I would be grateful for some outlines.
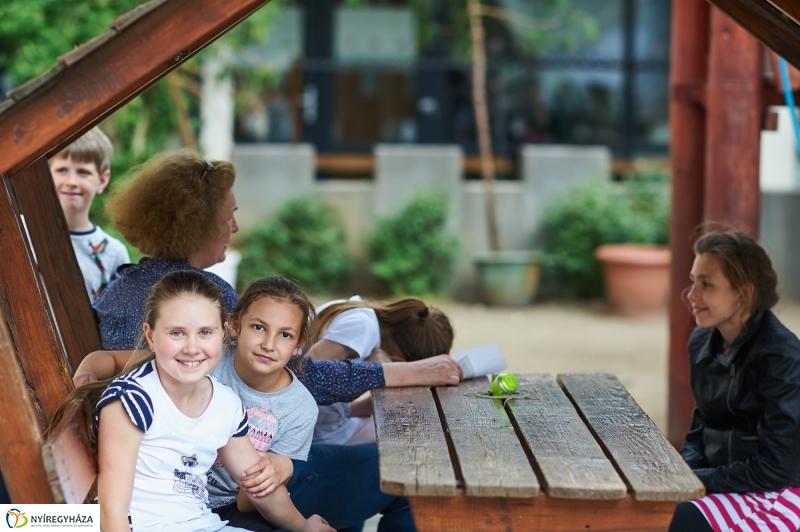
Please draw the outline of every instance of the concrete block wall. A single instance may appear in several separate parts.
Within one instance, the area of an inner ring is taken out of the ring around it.
[[[375,174],[373,180],[314,180],[315,149],[309,145],[238,145],[233,153],[237,174],[235,190],[239,207],[237,218],[243,230],[270,217],[284,201],[294,196],[314,195],[335,206],[342,216],[347,234],[347,250],[357,260],[354,281],[348,289],[369,290],[370,285],[364,285],[363,280],[369,278],[367,260],[367,240],[377,218],[397,213],[418,191],[434,188],[445,191],[452,201],[448,229],[458,236],[462,245],[453,286],[453,297],[473,301],[477,296],[473,263],[475,257],[488,251],[488,236],[486,227],[484,185],[481,181],[466,181],[463,176],[463,152],[459,146],[416,145],[377,145],[375,149]],[[520,179],[516,181],[498,181],[494,184],[501,244],[504,249],[534,249],[538,225],[547,206],[586,180],[611,178],[611,153],[604,147],[526,146],[522,152]]]
[[[234,188],[238,206],[237,221],[243,229],[251,227],[259,222],[272,216],[281,205],[290,198],[306,196],[314,192],[316,187],[315,170],[316,149],[310,144],[241,144],[235,146],[232,161],[236,169],[236,177]]]

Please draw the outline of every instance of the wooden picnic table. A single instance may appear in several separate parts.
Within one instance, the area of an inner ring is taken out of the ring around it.
[[[647,415],[641,409],[614,375],[603,373],[580,374],[539,374],[519,375],[519,391],[528,395],[505,403],[472,395],[488,390],[488,379],[474,379],[451,387],[414,387],[373,390],[382,492],[408,497],[419,532],[470,531],[564,531],[568,530],[617,531],[666,530],[677,502],[697,498],[704,494],[703,485]]]

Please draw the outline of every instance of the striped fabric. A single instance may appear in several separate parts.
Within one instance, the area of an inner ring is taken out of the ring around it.
[[[95,414],[95,422],[99,427],[99,416],[101,408],[116,400],[120,400],[131,420],[144,433],[152,424],[154,411],[152,400],[147,392],[138,384],[137,380],[153,372],[155,368],[155,361],[151,361],[128,374],[113,380],[106,389],[98,402]]]
[[[737,494],[733,493],[712,494],[692,502],[700,509],[715,532],[797,532],[800,527],[800,488],[789,487],[777,492],[765,492]]]

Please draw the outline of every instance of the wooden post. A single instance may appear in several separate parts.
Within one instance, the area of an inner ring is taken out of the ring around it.
[[[21,210],[25,218],[28,231],[45,287],[48,294],[62,342],[73,371],[88,353],[102,348],[96,321],[85,287],[83,277],[75,255],[69,235],[67,223],[59,202],[47,161],[44,156],[9,179]]]
[[[729,223],[756,236],[759,228],[760,200],[759,175],[760,137],[763,115],[763,66],[764,52],[761,44],[750,34],[722,12],[715,8],[711,12],[711,37],[708,82],[707,109],[708,113],[704,211],[704,220]]]
[[[671,244],[672,255],[670,299],[670,314],[668,439],[678,448],[682,445],[694,403],[689,381],[687,346],[694,322],[682,298],[682,291],[688,283],[689,274],[694,257],[692,235],[702,220],[706,145],[706,113],[704,102],[708,54],[709,5],[703,0],[680,0],[672,3],[671,67],[670,72],[670,109],[672,189]]]
[[[18,356],[6,325],[8,318],[7,311],[8,305],[6,301],[0,310],[0,403],[3,407],[0,412],[0,468],[12,502],[43,504],[55,502],[49,484],[41,453],[42,439],[39,415],[35,408],[28,382],[18,362]]]
[[[3,176],[0,185],[0,247],[4,250],[0,254],[0,290],[4,295],[4,314],[16,355],[14,361],[20,365],[36,410],[40,427],[44,427],[49,421],[59,403],[72,388],[72,383],[61,342],[57,334],[47,295],[28,242],[28,237],[21,220],[15,195],[8,177]],[[14,412],[9,404],[0,403],[0,412],[8,416]]]

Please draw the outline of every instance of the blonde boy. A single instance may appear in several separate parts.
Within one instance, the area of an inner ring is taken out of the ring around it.
[[[120,265],[131,262],[127,250],[121,242],[106,233],[89,219],[89,212],[95,195],[102,192],[108,185],[110,178],[110,164],[113,154],[113,149],[110,139],[101,131],[95,127],[49,160],[50,168],[61,205],[67,221],[74,250],[83,275],[90,301],[94,301],[106,285],[116,277],[116,270]]]

